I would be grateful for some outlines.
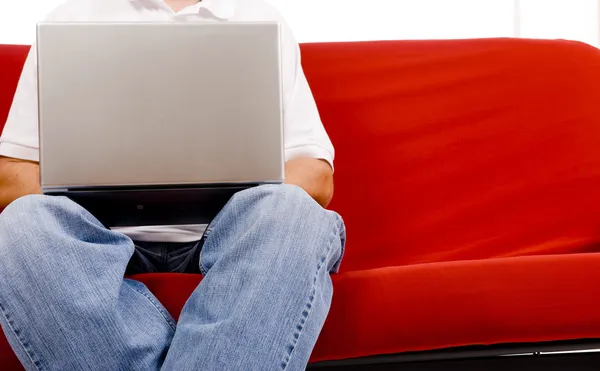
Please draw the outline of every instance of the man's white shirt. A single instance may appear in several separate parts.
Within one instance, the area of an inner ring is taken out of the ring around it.
[[[300,49],[291,31],[277,10],[262,0],[204,0],[197,4],[183,9],[176,13],[161,0],[70,0],[51,13],[47,18],[47,22],[117,22],[121,21],[166,22],[219,22],[242,21],[279,21],[282,25],[282,71],[283,85],[285,161],[300,157],[306,157],[324,159],[333,166],[334,150],[331,142],[323,126],[311,91],[301,66]],[[37,67],[35,47],[33,47],[26,61],[4,131],[0,139],[0,155],[24,160],[39,161],[37,81]],[[185,226],[119,228],[119,230],[135,240],[161,242],[190,242],[200,239],[206,226],[193,225]]]

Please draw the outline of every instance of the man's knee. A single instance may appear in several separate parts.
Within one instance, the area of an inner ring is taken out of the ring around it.
[[[59,262],[64,262],[66,256],[75,250],[82,251],[86,248],[96,251],[94,246],[107,245],[128,247],[123,249],[113,249],[108,253],[121,254],[129,254],[133,248],[128,238],[121,234],[109,231],[101,223],[82,207],[65,197],[55,197],[36,195],[22,197],[10,204],[0,216],[0,268],[14,264],[18,265],[35,264],[41,260],[47,262],[53,259]]]
[[[52,214],[59,212],[71,212],[76,210],[77,206],[76,204],[64,197],[55,197],[40,195],[28,195],[17,199],[8,205],[2,214],[0,214],[0,220],[5,219],[9,219],[13,220],[18,219],[22,219],[22,221],[32,221],[37,217],[41,216],[46,217],[48,213]]]
[[[34,252],[36,246],[29,246],[28,239],[33,232],[34,228],[40,225],[41,221],[37,216],[43,208],[44,200],[45,196],[39,195],[28,195],[20,198],[12,202],[0,215],[0,261],[3,271],[14,265],[14,260],[21,260]]]
[[[260,214],[260,218],[269,220],[266,224],[275,229],[272,233],[282,233],[287,236],[283,239],[290,246],[277,246],[278,252],[284,254],[291,264],[302,261],[314,261],[315,257],[323,258],[331,252],[327,251],[333,246],[340,245],[340,241],[345,239],[343,222],[339,215],[325,209],[312,199],[310,195],[301,188],[293,185],[268,185],[254,188],[238,194],[238,207],[245,203],[256,206]],[[295,241],[304,241],[308,243],[296,247]],[[308,234],[314,238],[305,238]]]
[[[86,211],[69,199],[62,197],[54,197],[39,195],[29,195],[20,198],[11,203],[0,216],[0,247],[4,248],[8,245],[10,249],[23,245],[32,244],[33,240],[40,238],[51,238],[52,232],[60,230],[67,224],[72,224],[82,216],[85,218]]]
[[[270,211],[273,216],[280,214],[289,216],[295,213],[327,213],[308,193],[298,186],[285,184],[279,185],[266,185],[253,188],[238,193],[233,200],[236,204],[248,207],[257,206]]]

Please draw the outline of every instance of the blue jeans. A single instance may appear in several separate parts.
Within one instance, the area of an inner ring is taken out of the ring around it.
[[[122,278],[134,250],[133,242],[126,236],[106,229],[88,212],[66,198],[35,196],[27,196],[12,203],[0,217],[0,321],[9,342],[27,370],[299,370],[305,368],[330,307],[332,292],[330,273],[336,271],[340,262],[345,239],[345,230],[341,218],[333,212],[324,210],[298,187],[284,186],[264,186],[238,193],[209,226],[200,257],[200,268],[205,277],[185,304],[178,324],[141,282]]]

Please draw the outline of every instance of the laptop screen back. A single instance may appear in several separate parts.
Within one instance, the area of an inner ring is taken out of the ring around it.
[[[38,52],[41,178],[43,190],[106,187],[281,182],[284,175],[280,46],[279,25],[274,23],[236,24],[199,23],[183,24],[39,24],[38,29]]]

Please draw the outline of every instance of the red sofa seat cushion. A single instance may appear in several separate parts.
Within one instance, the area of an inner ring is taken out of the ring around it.
[[[600,275],[600,254],[574,254],[563,256],[539,256],[454,262],[394,267],[344,273],[333,277],[335,294],[329,317],[312,356],[312,361],[334,360],[382,354],[441,349],[464,346],[600,338],[600,315],[598,315]],[[136,277],[147,285],[174,316],[178,316],[186,299],[200,281],[199,276],[170,274],[153,274]]]

